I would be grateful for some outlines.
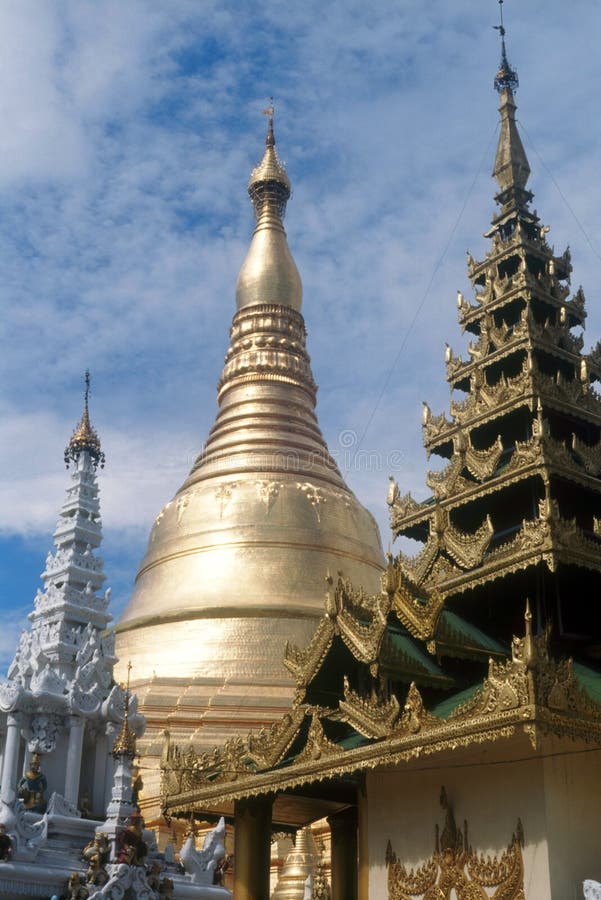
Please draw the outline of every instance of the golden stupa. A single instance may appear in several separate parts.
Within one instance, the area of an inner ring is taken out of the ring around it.
[[[287,855],[283,865],[275,888],[271,896],[271,900],[305,900],[305,885],[309,876],[315,876],[320,859],[319,852],[310,827],[306,827],[297,831],[294,846]]]
[[[196,746],[211,746],[238,732],[275,719],[287,705],[294,686],[282,663],[286,640],[301,646],[307,645],[323,612],[327,576],[341,573],[370,592],[378,590],[383,557],[376,521],[349,490],[328,450],[315,416],[316,389],[305,344],[301,280],[288,246],[282,222],[291,184],[275,149],[271,108],[265,154],[247,185],[257,221],[250,248],[239,274],[230,346],[218,388],[219,410],[208,440],[181,489],[156,518],[130,601],[117,627],[117,655],[122,662],[132,660],[132,682],[149,727],[139,745],[145,769],[143,803],[151,820],[158,791],[158,762],[165,728],[180,745],[191,738]]]

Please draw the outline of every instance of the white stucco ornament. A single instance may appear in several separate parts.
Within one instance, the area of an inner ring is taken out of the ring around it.
[[[213,884],[213,875],[218,864],[225,855],[224,839],[225,835],[225,822],[223,816],[216,827],[206,837],[201,851],[196,850],[194,836],[191,832],[186,839],[180,852],[180,861],[187,875],[191,875],[192,884],[199,884],[209,885]]]

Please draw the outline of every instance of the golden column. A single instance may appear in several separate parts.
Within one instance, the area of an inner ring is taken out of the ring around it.
[[[237,801],[235,805],[234,834],[234,900],[269,900],[270,886],[270,862],[272,797],[260,797],[247,800]]]
[[[332,887],[331,900],[358,900],[357,855],[357,810],[354,806],[328,818],[328,823],[331,830],[331,883]]]

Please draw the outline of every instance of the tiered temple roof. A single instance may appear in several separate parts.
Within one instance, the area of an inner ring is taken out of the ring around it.
[[[427,480],[432,496],[419,503],[392,484],[388,497],[393,535],[414,538],[423,545],[415,557],[399,553],[399,568],[414,587],[443,597],[445,605],[486,629],[494,621],[495,635],[506,642],[517,627],[526,594],[532,599],[538,628],[551,621],[554,642],[570,652],[594,653],[600,618],[597,604],[589,602],[601,585],[601,396],[595,384],[600,380],[599,347],[584,354],[582,332],[586,315],[583,289],[571,290],[572,263],[569,248],[559,255],[547,241],[548,229],[531,208],[533,195],[526,187],[531,170],[516,126],[513,90],[517,81],[503,50],[502,64],[494,84],[500,94],[501,126],[493,174],[499,185],[496,213],[488,232],[489,250],[481,261],[468,254],[468,272],[475,294],[471,302],[458,292],[459,325],[472,335],[465,360],[446,345],[447,380],[452,392],[450,414],[435,415],[424,405],[423,434],[426,451],[448,461],[442,470],[428,473]]]

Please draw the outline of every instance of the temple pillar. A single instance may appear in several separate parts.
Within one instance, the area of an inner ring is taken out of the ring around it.
[[[81,768],[83,742],[85,723],[84,719],[78,716],[71,716],[70,721],[69,740],[68,744],[64,794],[65,800],[69,803],[77,807]]]
[[[115,771],[115,761],[112,756],[111,753],[118,730],[117,724],[109,721],[106,726],[106,747],[107,751],[105,768],[104,785],[104,797],[102,807],[106,807],[112,796],[112,790]]]
[[[272,797],[260,797],[247,800],[236,801],[235,806],[234,833],[234,897],[238,900],[269,900],[270,886],[270,855],[271,835]]]
[[[1,790],[0,796],[7,802],[11,802],[16,790],[17,774],[20,745],[20,737],[21,717],[17,714],[9,714],[7,718],[7,724],[6,739],[2,771]]]
[[[357,809],[358,839],[358,900],[368,900],[369,896],[369,851],[368,828],[368,802],[366,780],[362,777],[359,784],[357,793],[358,811]]]
[[[106,735],[100,735],[95,742],[95,752],[92,791],[90,799],[91,803],[91,807],[94,812],[106,809],[106,789],[105,781],[107,776],[106,767],[106,759],[108,754],[107,739]]]
[[[357,834],[357,810],[354,806],[327,818],[331,833],[331,881],[332,887],[331,900],[358,900]]]

